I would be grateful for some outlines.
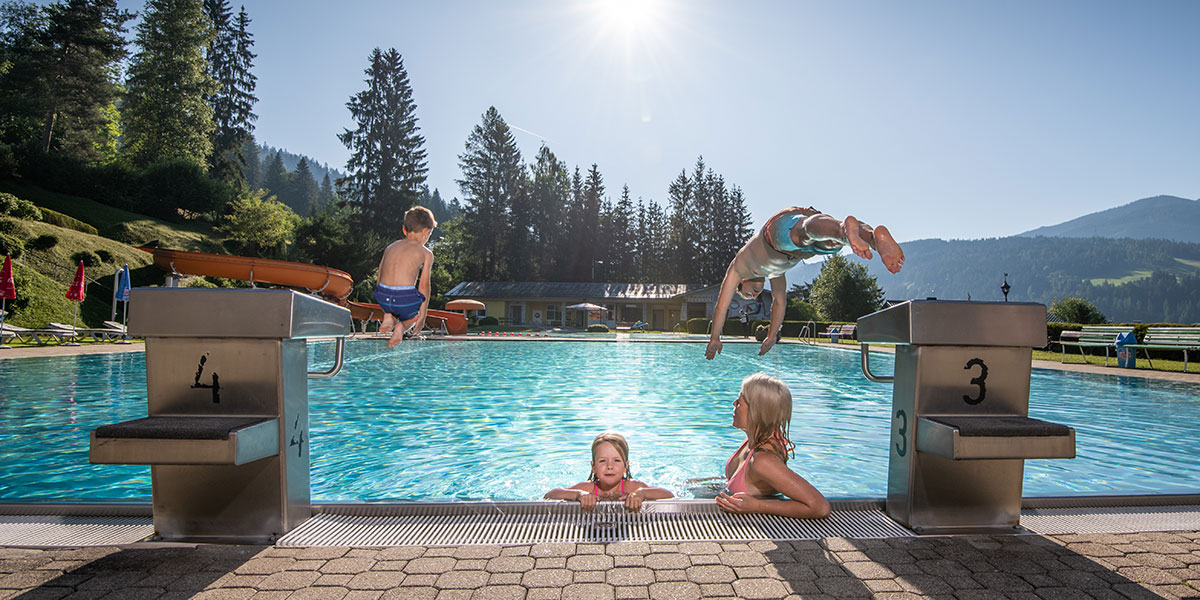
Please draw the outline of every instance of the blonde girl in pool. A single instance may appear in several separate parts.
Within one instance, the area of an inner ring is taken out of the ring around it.
[[[817,489],[787,466],[786,461],[795,445],[786,437],[792,413],[792,398],[789,388],[780,380],[758,372],[745,378],[738,396],[734,403],[733,426],[744,431],[747,438],[726,463],[727,492],[717,495],[716,502],[722,510],[738,513],[765,513],[798,518],[821,518],[829,515],[829,503]]]
[[[644,500],[672,499],[673,495],[670,491],[630,479],[627,442],[620,434],[608,432],[597,435],[592,444],[591,474],[588,480],[567,488],[556,488],[545,495],[546,499],[578,500],[585,511],[592,511],[599,500],[623,500],[626,508],[631,511],[638,511]]]

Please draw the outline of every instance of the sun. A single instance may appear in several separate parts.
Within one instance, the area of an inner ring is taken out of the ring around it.
[[[658,21],[661,5],[657,0],[595,0],[594,6],[602,27],[610,32],[624,33],[632,35],[654,28]]]

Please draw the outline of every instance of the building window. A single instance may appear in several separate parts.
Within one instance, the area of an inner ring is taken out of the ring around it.
[[[562,321],[562,312],[559,305],[555,304],[548,304],[546,307],[546,322],[551,324]]]

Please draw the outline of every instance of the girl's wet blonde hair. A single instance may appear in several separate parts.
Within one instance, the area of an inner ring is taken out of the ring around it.
[[[792,410],[792,396],[786,384],[781,380],[762,373],[757,373],[746,377],[742,383],[741,392],[747,405],[747,435],[752,449],[763,448],[787,461],[787,454],[793,452],[795,446],[788,437]]]
[[[620,455],[626,466],[623,479],[631,479],[629,460],[629,456],[628,443],[622,435],[614,432],[605,432],[596,436],[592,443],[591,448],[592,462],[595,462],[596,449],[598,445],[604,442],[608,442],[614,446]],[[589,481],[598,481],[598,477],[595,473],[593,468],[590,474]]]

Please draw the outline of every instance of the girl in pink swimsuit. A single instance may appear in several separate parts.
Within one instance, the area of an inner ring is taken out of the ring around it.
[[[612,432],[599,434],[592,443],[591,475],[588,480],[567,488],[556,488],[545,495],[546,499],[578,500],[585,511],[592,511],[599,500],[621,500],[629,511],[638,511],[644,500],[672,499],[673,493],[662,488],[650,486],[630,478],[628,466],[628,445],[623,436]]]
[[[726,463],[727,492],[717,495],[716,502],[723,510],[740,513],[766,513],[799,518],[822,518],[829,514],[829,504],[822,494],[802,477],[787,467],[786,462],[795,445],[786,437],[792,413],[791,392],[781,380],[759,373],[744,378],[739,396],[734,402],[733,425],[746,433],[747,439]],[[787,498],[777,498],[781,494]]]

